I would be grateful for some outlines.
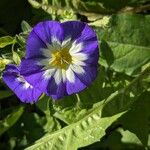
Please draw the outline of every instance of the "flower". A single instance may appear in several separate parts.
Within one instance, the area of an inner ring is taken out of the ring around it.
[[[30,84],[39,89],[43,92],[50,96],[54,99],[59,99],[67,95],[72,95],[70,94],[76,93],[86,88],[96,78],[97,72],[99,52],[98,47],[98,41],[94,30],[85,23],[78,21],[70,21],[62,23],[55,21],[45,21],[37,24],[30,33],[27,40],[26,47],[26,59],[22,61],[21,66],[21,73]]]
[[[22,102],[31,103],[37,101],[39,97],[42,93],[41,91],[35,88],[26,81],[22,75],[20,75],[19,66],[18,69],[15,65],[9,64],[6,68],[3,74],[3,79],[4,81],[13,92],[14,90],[14,92],[17,96]]]

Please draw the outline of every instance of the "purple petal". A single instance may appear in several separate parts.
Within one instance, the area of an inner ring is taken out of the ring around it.
[[[22,76],[26,75],[30,74],[29,75],[34,73],[38,73],[42,71],[43,66],[40,66],[38,65],[39,59],[23,59],[19,67],[21,75],[24,75]]]
[[[83,74],[76,74],[76,75],[80,80],[81,82],[87,86],[89,86],[92,82],[93,81],[94,81],[97,75],[97,66],[87,66],[83,67],[85,71],[85,73]]]
[[[66,83],[61,82],[61,83],[57,85],[54,80],[52,80],[47,88],[47,93],[46,94],[50,96],[54,99],[56,99],[54,100],[60,99],[67,95],[68,95],[66,91]]]
[[[72,83],[68,81],[67,80],[66,87],[68,95],[75,94],[73,93],[78,93],[79,92],[87,87],[82,81],[81,83],[81,81],[75,74],[75,81],[76,82]]]
[[[89,26],[85,23],[78,21],[67,21],[69,22],[65,22],[61,24],[64,30],[65,37],[70,37],[73,39],[71,40],[76,40],[78,44],[79,43],[83,43],[83,47],[81,51],[80,52],[87,54],[87,57],[88,55],[89,59],[85,61],[86,63],[91,64],[96,64],[98,63],[99,53],[98,42],[95,31]]]
[[[14,65],[12,64],[10,64],[6,66],[5,70],[6,70],[13,73],[14,72],[15,73],[19,73],[19,69]]]
[[[82,33],[82,32],[84,29],[86,25],[84,22],[76,21],[67,21],[69,22],[65,22],[61,24],[62,27],[64,31],[64,35],[67,39],[67,37],[71,37],[71,38],[73,41],[80,37]]]
[[[92,28],[85,23],[80,21],[67,21],[69,22],[65,22],[61,24],[62,28],[63,28],[65,37],[71,37],[73,41],[76,40],[78,41],[76,42],[81,42],[85,41],[83,42],[97,41],[96,34]]]
[[[39,97],[42,93],[41,91],[35,88],[30,85],[29,87],[25,87],[25,83],[18,79],[20,78],[24,80],[25,82],[25,80],[20,74],[18,68],[14,65],[8,65],[5,70],[3,74],[3,79],[4,81],[8,86],[17,96],[22,102],[31,103],[37,101]]]
[[[23,75],[28,82],[35,87],[39,89],[43,92],[46,92],[47,86],[49,82],[49,80],[45,80],[43,76],[43,75],[45,71],[46,70],[41,69],[44,68],[38,65],[37,64],[38,60],[36,59],[24,59],[21,63],[20,67],[20,71],[21,75]]]
[[[29,83],[35,87],[40,89],[43,92],[50,96],[55,97],[55,99],[57,99],[61,98],[65,95],[67,95],[66,92],[65,85],[66,87],[65,83],[60,83],[58,86],[56,83],[53,77],[54,76],[50,77],[52,78],[46,79],[44,77],[45,70],[42,70],[42,67],[40,67],[37,65],[37,61],[35,58],[34,60],[30,59],[26,59],[22,61],[20,69],[21,69],[21,73]],[[54,95],[56,96],[51,96]]]
[[[33,58],[40,56],[40,58],[42,54],[41,53],[41,48],[46,48],[48,43],[51,44],[51,40],[53,36],[54,37],[60,41],[62,41],[64,38],[63,31],[59,22],[55,21],[43,21],[45,22],[41,22],[36,25],[30,33],[28,39],[27,38],[26,53],[26,58],[30,58],[35,57]]]

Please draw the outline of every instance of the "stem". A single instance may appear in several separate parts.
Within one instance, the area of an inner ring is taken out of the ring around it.
[[[130,13],[128,12],[134,13],[138,13],[150,10],[150,4],[145,5],[136,7],[126,7],[118,12],[122,12],[121,13],[125,12],[128,13],[126,12]]]
[[[81,105],[81,101],[80,98],[78,94],[76,94],[77,100],[77,104],[76,104],[79,109]]]
[[[14,51],[14,47],[16,43],[16,36],[13,41],[12,48],[11,46],[12,52]]]

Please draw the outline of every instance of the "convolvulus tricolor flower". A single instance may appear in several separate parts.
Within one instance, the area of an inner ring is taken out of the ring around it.
[[[25,79],[29,83],[35,88],[39,89],[43,92],[50,96],[54,99],[58,99],[62,98],[67,95],[72,95],[70,94],[76,93],[86,88],[96,78],[97,72],[99,52],[98,49],[98,42],[95,31],[85,23],[78,21],[70,21],[62,23],[55,21],[45,21],[39,23],[33,28],[28,37],[26,44],[26,57],[21,63],[20,70],[21,74]]]

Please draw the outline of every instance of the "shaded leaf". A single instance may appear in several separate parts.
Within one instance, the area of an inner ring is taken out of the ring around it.
[[[24,110],[24,108],[20,106],[21,107],[19,107],[14,110],[13,111],[12,113],[7,116],[4,120],[0,120],[0,136],[2,134],[15,124],[18,120],[22,114]]]
[[[147,146],[148,144],[148,140],[150,125],[150,119],[149,121],[150,116],[150,112],[149,110],[150,106],[150,102],[149,100],[150,96],[150,92],[144,92],[132,106],[131,110],[123,116],[120,118],[120,122],[121,122],[124,128],[130,131],[136,135],[140,140],[144,146]]]
[[[0,90],[0,99],[3,99],[13,95],[14,94],[10,91],[4,91]]]

